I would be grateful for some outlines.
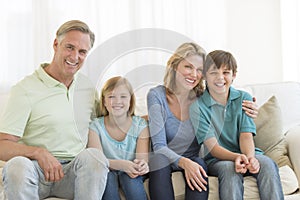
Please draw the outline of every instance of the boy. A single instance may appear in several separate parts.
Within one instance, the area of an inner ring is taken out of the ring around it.
[[[208,54],[207,58],[204,64],[203,75],[206,82],[206,90],[200,98],[190,106],[190,110],[191,120],[195,129],[195,133],[199,144],[204,143],[206,148],[205,161],[207,162],[209,175],[218,177],[219,183],[219,197],[224,200],[233,199],[243,199],[243,177],[251,175],[256,178],[259,192],[261,200],[283,200],[283,195],[278,168],[274,161],[263,154],[261,150],[255,147],[253,137],[256,133],[256,128],[253,119],[246,115],[241,106],[243,100],[251,100],[252,98],[248,93],[234,89],[231,85],[236,76],[237,65],[235,60],[231,53],[220,50],[216,50]]]

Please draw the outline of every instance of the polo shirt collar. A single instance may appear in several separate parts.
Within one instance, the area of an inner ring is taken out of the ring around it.
[[[210,107],[217,104],[218,105],[220,104],[214,100],[210,95],[208,91],[208,89],[206,89],[203,94],[202,97],[205,104],[209,107]],[[229,90],[229,97],[227,103],[227,104],[236,99],[240,97],[240,92],[232,87],[230,87]]]
[[[48,74],[46,72],[44,69],[48,64],[41,64],[39,68],[36,71],[37,75],[44,84],[48,87],[57,87],[55,86],[63,85],[62,83],[53,78]],[[71,86],[76,82],[77,78],[77,72],[74,77],[74,79],[71,85]]]

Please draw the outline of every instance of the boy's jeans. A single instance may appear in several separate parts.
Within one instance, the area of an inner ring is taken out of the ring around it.
[[[243,184],[245,175],[250,175],[256,178],[260,197],[261,200],[282,200],[284,199],[282,187],[277,165],[272,159],[266,156],[262,155],[255,155],[260,164],[260,170],[258,174],[253,174],[247,173],[244,175],[240,173],[235,173],[235,163],[232,161],[217,161],[212,163],[208,165],[208,174],[214,176],[218,177],[219,183],[219,196],[221,200],[243,200],[244,190]]]

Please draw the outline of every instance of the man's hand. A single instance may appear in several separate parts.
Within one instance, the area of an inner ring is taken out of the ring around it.
[[[27,157],[33,160],[37,160],[38,163],[44,172],[44,176],[46,181],[52,182],[56,182],[61,180],[64,176],[64,175],[61,163],[50,153],[45,149],[41,148],[37,148],[37,150],[32,153],[27,155]]]

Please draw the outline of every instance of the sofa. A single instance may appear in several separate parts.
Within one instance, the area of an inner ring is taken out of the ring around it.
[[[256,97],[259,108],[259,114],[255,121],[257,128],[257,135],[255,138],[255,144],[266,152],[266,155],[271,156],[278,165],[284,193],[286,200],[300,200],[299,183],[300,185],[300,156],[298,155],[300,143],[300,82],[274,82],[276,83],[255,84],[239,86],[234,86],[238,89],[244,90]],[[252,177],[245,177],[244,186],[245,189],[244,194],[244,200],[258,200],[259,196],[256,184],[256,180]],[[176,200],[184,199],[184,194],[185,186],[182,174],[177,172],[172,175]],[[209,200],[219,200],[218,189],[218,181],[216,177],[209,177]],[[141,115],[147,114],[145,101],[147,90],[145,89],[144,93],[137,97],[137,113]],[[0,200],[5,199],[2,182],[2,167],[6,163],[0,160]],[[7,98],[7,91],[0,94],[0,114]],[[148,179],[144,184],[148,194]],[[53,200],[58,198],[47,198]]]

